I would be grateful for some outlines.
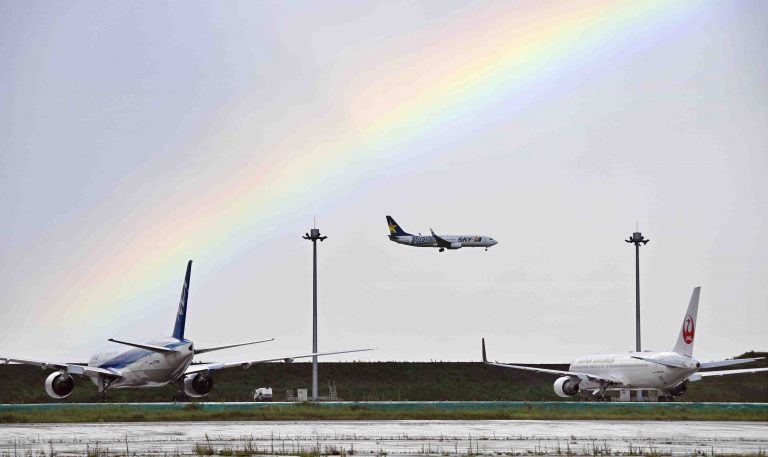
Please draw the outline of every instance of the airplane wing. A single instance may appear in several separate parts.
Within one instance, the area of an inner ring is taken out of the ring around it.
[[[0,358],[0,361],[4,362],[5,364],[12,363],[36,366],[46,369],[50,368],[54,369],[63,370],[71,374],[84,375],[94,375],[96,374],[114,378],[118,378],[122,376],[121,372],[117,370],[67,363],[63,363],[7,358]]]
[[[232,362],[198,364],[190,365],[184,373],[184,375],[188,375],[201,372],[207,372],[234,367],[239,367],[245,369],[250,368],[253,364],[260,363],[283,361],[287,362],[291,362],[295,359],[338,354],[361,352],[373,350],[371,347],[366,349],[349,350],[341,351],[314,353],[291,356],[257,360],[240,361]]]
[[[703,378],[738,374],[748,374],[768,371],[768,367],[763,368],[740,369],[730,370],[725,370],[709,371],[699,372],[695,373],[688,378],[691,381],[697,381]]]
[[[580,379],[584,381],[601,382],[605,382],[611,384],[621,384],[621,381],[611,378],[584,373],[577,372],[556,370],[541,368],[510,364],[506,364],[495,362],[484,361],[485,364],[495,366],[535,372],[537,373],[550,374],[558,376],[566,376]]]
[[[713,368],[733,365],[746,363],[753,362],[759,360],[764,359],[764,357],[756,357],[758,358],[753,358],[733,359],[713,361],[701,362],[700,365],[701,369],[708,368]]]
[[[532,372],[577,378],[583,381],[604,382],[611,384],[623,384],[620,380],[586,373],[540,368],[520,365],[497,363],[499,362],[489,362],[487,359],[484,338],[482,341],[482,349],[483,363],[489,365],[507,368],[510,368]]]
[[[436,241],[439,247],[450,247],[451,243],[443,238],[442,238],[435,234],[435,232],[430,228],[431,233],[433,237]]]

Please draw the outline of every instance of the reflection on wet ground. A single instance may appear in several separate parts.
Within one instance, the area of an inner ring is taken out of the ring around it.
[[[334,421],[330,422],[204,422],[0,425],[0,456],[54,454],[61,456],[94,454],[97,448],[102,455],[157,455],[190,455],[213,452],[217,454],[247,450],[253,453],[278,455],[306,453],[319,449],[321,453],[365,455],[499,455],[503,454],[570,455],[614,455],[671,454],[676,455],[707,454],[765,454],[768,449],[768,424],[749,422],[553,421]]]

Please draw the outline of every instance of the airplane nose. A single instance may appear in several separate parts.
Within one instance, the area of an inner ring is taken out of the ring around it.
[[[495,240],[492,240],[492,245],[495,245],[499,243]]]

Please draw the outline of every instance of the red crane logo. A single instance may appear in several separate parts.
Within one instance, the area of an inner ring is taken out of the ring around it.
[[[683,326],[682,335],[684,340],[686,344],[691,344],[694,339],[695,327],[693,318],[689,315],[687,315],[684,322]]]

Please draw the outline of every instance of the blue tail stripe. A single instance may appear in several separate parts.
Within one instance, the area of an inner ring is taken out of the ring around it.
[[[184,333],[187,307],[188,295],[190,283],[192,260],[189,260],[186,271],[184,283],[182,290],[175,324],[172,336],[180,340],[184,338]]]

